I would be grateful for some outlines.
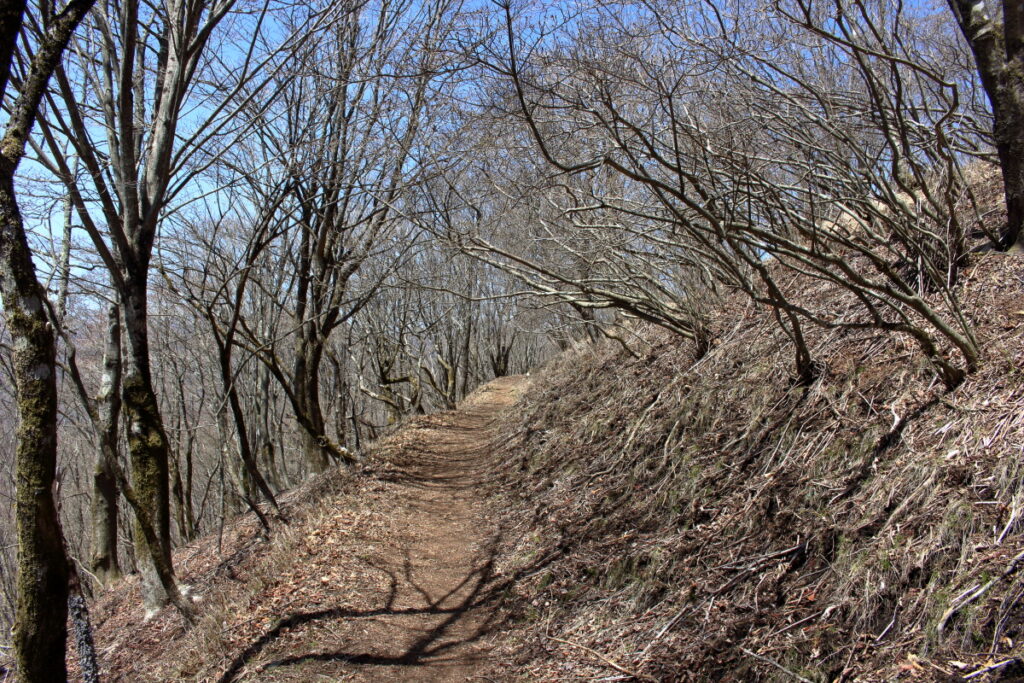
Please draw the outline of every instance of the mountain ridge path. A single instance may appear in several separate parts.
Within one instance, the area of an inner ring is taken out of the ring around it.
[[[365,535],[367,551],[359,556],[363,568],[347,578],[360,597],[326,612],[329,618],[316,620],[316,633],[306,632],[301,650],[253,668],[237,667],[224,680],[306,680],[425,682],[487,680],[473,675],[488,663],[487,637],[495,623],[494,601],[490,600],[495,581],[494,562],[500,531],[495,511],[489,509],[483,488],[496,472],[491,455],[497,418],[517,400],[529,381],[524,376],[502,377],[477,389],[454,410],[416,418],[372,447],[367,472],[384,486],[385,494],[378,494],[374,516],[384,530],[379,543],[377,536]]]

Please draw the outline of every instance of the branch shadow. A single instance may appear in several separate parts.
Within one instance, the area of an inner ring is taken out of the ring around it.
[[[394,653],[350,651],[309,652],[275,659],[261,666],[260,670],[317,662],[385,666],[414,666],[455,660],[439,657],[457,647],[478,641],[502,626],[508,618],[499,608],[510,587],[525,577],[536,573],[556,559],[567,547],[542,557],[510,574],[502,576],[494,574],[494,563],[503,537],[495,536],[483,550],[478,562],[452,587],[438,597],[432,598],[411,580],[411,568],[407,557],[402,572],[411,589],[430,601],[425,607],[401,608],[395,606],[400,580],[391,569],[371,564],[373,568],[388,574],[390,586],[383,606],[375,609],[361,610],[339,607],[307,612],[296,612],[281,619],[274,627],[252,642],[234,658],[217,683],[231,683],[251,661],[288,631],[307,624],[335,619],[365,619],[433,615],[444,618],[404,648]],[[474,610],[481,610],[479,623],[457,638],[445,640],[445,636]],[[452,605],[446,603],[469,586],[469,590]]]
[[[411,667],[448,662],[455,664],[466,661],[465,655],[452,652],[460,646],[478,641],[505,624],[511,611],[504,609],[509,587],[553,561],[561,552],[540,557],[516,571],[501,575],[495,574],[495,563],[505,538],[499,530],[471,560],[451,572],[451,581],[444,580],[440,595],[430,595],[440,588],[416,577],[414,564],[409,548],[403,549],[402,557],[363,561],[370,569],[386,574],[388,587],[382,594],[378,608],[358,609],[342,605],[311,611],[298,611],[285,616],[237,654],[219,679],[219,683],[230,683],[245,673],[318,662],[360,665]],[[463,415],[464,424],[450,424],[437,418],[437,424],[423,423],[428,429],[443,430],[446,439],[429,438],[427,447],[415,442],[402,447],[401,456],[388,463],[387,470],[372,472],[377,478],[413,488],[445,491],[458,495],[491,482],[493,464],[487,456],[492,444],[477,437],[491,422],[489,409]],[[363,639],[369,644],[347,643],[348,649],[300,652],[266,661],[280,653],[266,653],[288,632],[306,625],[335,621],[380,621],[398,617],[397,631],[403,636],[384,642]],[[427,617],[422,624],[401,623],[402,617]],[[424,606],[399,607],[411,598]],[[263,654],[264,662],[255,663]]]

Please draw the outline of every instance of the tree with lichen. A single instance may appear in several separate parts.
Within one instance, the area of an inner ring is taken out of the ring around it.
[[[242,85],[264,77],[254,54],[267,8],[234,18],[233,35],[243,36],[237,50],[242,64],[226,64],[207,50],[211,40],[229,39],[216,31],[232,12],[235,0],[166,0],[150,4],[131,1],[102,3],[102,11],[85,24],[72,55],[58,68],[47,114],[42,118],[35,160],[63,183],[82,228],[108,272],[120,314],[120,392],[136,507],[135,535],[146,609],[150,614],[176,595],[171,554],[170,491],[170,446],[158,402],[151,364],[148,300],[152,259],[160,226],[167,214],[188,203],[191,189],[219,152],[249,128],[238,124],[235,99],[241,97]],[[87,172],[74,174],[66,150],[71,150]],[[185,124],[186,112],[204,111]],[[252,21],[252,32],[242,30],[244,21]],[[208,87],[215,80],[223,87]],[[146,530],[144,518],[154,526]]]
[[[94,397],[87,389],[77,362],[77,348],[65,325],[62,302],[58,300],[53,321],[64,343],[66,354],[65,366],[90,422],[95,442],[96,452],[92,476],[91,522],[92,534],[91,572],[101,585],[107,586],[119,579],[122,574],[118,559],[118,510],[119,488],[112,464],[117,462],[119,416],[121,405],[120,392],[120,317],[116,305],[108,305],[105,347],[103,353],[100,385]]]
[[[45,293],[37,278],[15,190],[15,176],[47,84],[75,28],[92,5],[94,0],[73,0],[57,14],[49,6],[33,21],[42,23],[43,32],[20,83],[0,146],[0,289],[6,323],[14,344],[14,364],[19,420],[16,454],[16,511],[18,546],[18,590],[14,642],[19,681],[53,681],[66,679],[65,656],[68,585],[68,565],[53,489],[55,475],[57,407],[55,338],[44,307]],[[19,35],[26,18],[26,2],[18,0],[1,0],[0,15],[0,97],[6,96]]]

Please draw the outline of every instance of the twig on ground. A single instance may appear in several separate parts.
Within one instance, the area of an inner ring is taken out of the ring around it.
[[[1019,661],[1018,657],[1013,657],[1006,660],[985,667],[964,676],[964,680],[968,680],[992,671],[1003,667],[1009,664]]]
[[[893,616],[889,623],[884,629],[874,640],[874,644],[879,643],[886,635],[890,630],[895,623],[897,615],[899,608],[899,602],[893,612]]]
[[[770,634],[766,639],[769,639],[791,630],[803,624],[820,616],[826,612],[822,610],[788,625]]]
[[[617,671],[641,680],[654,681],[652,677],[629,670],[606,656],[586,646],[567,640],[548,635],[544,635],[548,639],[578,648],[598,658]]]
[[[803,683],[814,683],[812,681],[788,669],[787,669],[777,662],[767,657],[760,655],[741,647],[740,650],[746,654],[754,658],[769,664]]]
[[[690,605],[687,605],[665,624],[648,644],[644,649],[642,655],[646,655],[653,645],[657,643],[685,614],[693,609]]]
[[[749,576],[765,569],[771,565],[773,560],[784,558],[802,550],[806,547],[806,541],[789,548],[764,555],[756,559],[752,565],[745,567],[737,567],[741,571],[726,583],[711,594],[715,597],[723,594],[741,581]]]
[[[937,626],[937,635],[942,636],[945,628],[952,617],[967,605],[975,601],[985,594],[998,583],[1016,572],[1024,558],[1024,550],[1015,556],[1007,567],[1002,573],[985,584],[971,591],[964,597],[955,601],[942,616]]]

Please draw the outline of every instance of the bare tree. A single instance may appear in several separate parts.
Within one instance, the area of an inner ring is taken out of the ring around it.
[[[148,6],[134,1],[102,4],[74,49],[75,59],[57,70],[57,92],[50,96],[47,115],[40,125],[44,140],[37,150],[37,160],[64,182],[83,227],[109,273],[123,319],[122,394],[135,492],[156,526],[150,534],[137,527],[139,542],[154,535],[158,546],[140,553],[144,577],[144,601],[150,611],[165,602],[173,577],[170,554],[169,467],[168,443],[153,383],[149,349],[147,299],[151,257],[160,223],[172,206],[188,201],[199,176],[211,165],[212,152],[247,130],[246,120],[237,118],[240,93],[257,78],[265,78],[266,58],[255,51],[267,5],[246,13],[252,32],[239,25],[235,34],[248,35],[234,50],[239,62],[228,69],[206,55],[207,46],[234,7],[234,0],[173,0]],[[81,178],[74,176],[62,151],[68,141],[87,172]],[[186,107],[202,111],[200,124],[194,115],[185,120]],[[199,72],[214,86],[196,86]],[[168,570],[162,578],[154,565],[165,564]],[[78,85],[83,84],[89,96],[82,98]],[[144,559],[159,554],[160,562]]]
[[[52,317],[55,326],[63,339],[66,357],[65,365],[88,419],[95,442],[95,457],[92,476],[92,549],[91,572],[102,584],[107,585],[121,577],[118,555],[118,509],[119,489],[115,471],[118,461],[118,432],[121,401],[120,392],[121,370],[120,359],[121,349],[120,318],[116,304],[108,307],[106,330],[106,344],[103,352],[101,376],[95,397],[88,391],[77,361],[77,348],[58,305]]]
[[[221,384],[221,398],[217,412],[218,424],[223,425],[228,409],[232,418],[238,453],[242,468],[235,476],[239,496],[267,527],[267,520],[253,499],[253,488],[268,502],[278,516],[283,517],[274,494],[260,470],[254,451],[237,379],[239,374],[234,358],[248,287],[263,249],[276,239],[275,225],[276,203],[260,205],[255,216],[250,216],[249,230],[241,230],[234,222],[222,219],[193,225],[185,238],[186,250],[178,255],[176,267],[179,272],[177,277],[168,279],[172,291],[189,303],[208,325],[215,348]],[[166,275],[169,264],[165,261],[160,267]],[[161,254],[165,255],[171,250],[165,249]],[[278,202],[284,196],[278,193]]]
[[[254,327],[244,325],[250,350],[259,356],[284,390],[296,416],[310,471],[322,471],[332,462],[351,463],[352,455],[329,436],[321,400],[321,370],[332,333],[354,316],[374,294],[380,281],[365,276],[364,265],[370,259],[399,261],[411,242],[397,233],[403,221],[393,208],[402,202],[406,189],[422,175],[428,151],[421,140],[429,96],[446,81],[444,54],[436,47],[450,29],[450,18],[458,4],[447,0],[420,4],[404,1],[341,6],[330,29],[286,58],[290,71],[274,84],[280,95],[264,116],[260,142],[269,151],[256,157],[283,160],[269,180],[273,188],[287,178],[288,198],[277,205],[292,227],[282,239],[288,247],[264,252],[285,259],[280,267],[294,275],[287,285],[294,296],[288,302],[294,330],[291,348],[283,348],[282,340],[262,338]]]
[[[0,98],[7,98],[7,86],[14,78],[18,87],[0,146],[0,287],[6,323],[14,345],[13,365],[18,405],[17,462],[18,590],[14,642],[19,681],[65,680],[65,650],[69,567],[53,492],[57,447],[56,433],[57,409],[55,338],[44,307],[45,293],[37,278],[15,191],[15,176],[49,81],[73,32],[93,4],[93,0],[74,0],[57,13],[48,3],[40,5],[38,14],[29,17],[29,23],[39,22],[42,32],[37,43],[20,45],[27,58],[23,75],[13,75],[16,48],[26,20],[27,3],[17,1],[0,3]]]
[[[751,3],[726,9],[707,2],[671,7],[640,1],[627,13],[602,4],[568,24],[556,41],[542,22],[532,29],[515,23],[509,4],[503,5],[503,52],[482,50],[479,60],[509,85],[489,102],[500,111],[511,100],[541,155],[557,173],[548,193],[574,234],[601,235],[610,241],[597,260],[574,251],[601,268],[598,282],[615,284],[600,289],[559,267],[548,268],[520,250],[513,251],[473,235],[471,242],[548,294],[587,287],[603,306],[634,307],[663,323],[675,317],[658,287],[673,280],[675,263],[690,273],[684,311],[699,301],[704,286],[738,289],[770,309],[795,345],[797,380],[810,382],[818,372],[802,328],[808,322],[829,327],[882,329],[909,335],[921,345],[948,386],[955,386],[978,363],[979,349],[952,289],[965,250],[964,229],[956,209],[961,193],[958,90],[920,48],[905,6],[825,5],[797,0],[791,3]],[[851,292],[861,311],[853,316],[815,309],[797,283],[808,279]],[[649,279],[634,290],[627,289],[630,265]],[[959,365],[942,348],[948,343],[962,359]],[[558,242],[554,219],[549,242]],[[569,236],[560,249],[574,249]]]

